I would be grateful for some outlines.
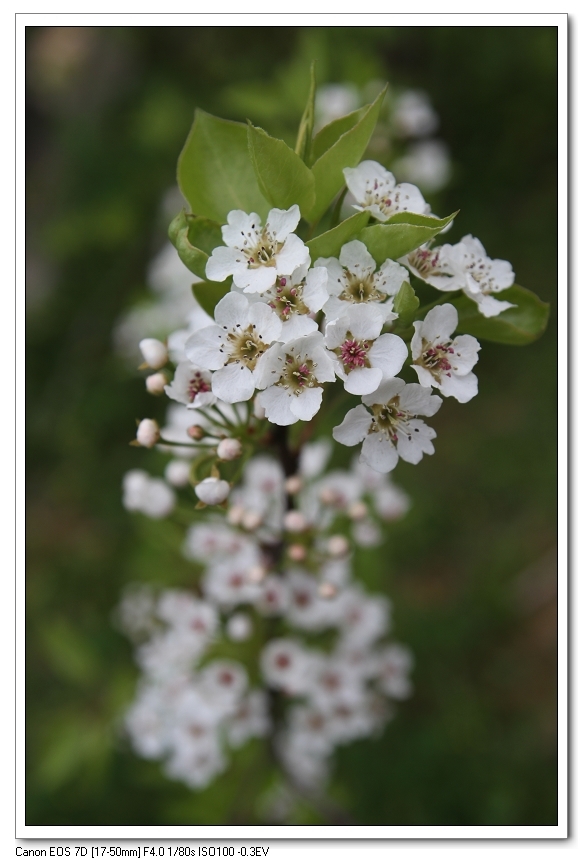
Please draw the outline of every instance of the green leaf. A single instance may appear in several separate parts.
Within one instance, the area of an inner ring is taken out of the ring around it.
[[[178,162],[178,181],[180,189],[194,213],[225,224],[228,212],[234,209],[240,209],[248,213],[256,212],[264,219],[270,207],[259,188],[249,153],[246,125],[218,118],[197,109],[194,122]]]
[[[513,345],[526,345],[538,339],[544,332],[548,323],[549,305],[541,300],[536,294],[518,285],[513,286],[494,295],[497,300],[504,300],[517,305],[491,318],[484,317],[478,310],[476,303],[463,294],[450,300],[446,299],[442,302],[450,302],[458,309],[459,321],[457,330],[461,333],[468,333],[485,340]]]
[[[221,230],[219,224],[204,217],[196,217],[187,213],[183,210],[171,223],[169,229],[169,238],[175,247],[183,263],[195,274],[205,280],[206,272],[206,266],[209,256],[217,246],[223,245]]]
[[[435,236],[452,221],[457,212],[442,219],[424,215],[406,212],[394,214],[386,223],[370,226],[361,231],[358,237],[367,247],[379,266],[389,258],[395,260],[417,248]]]
[[[228,280],[220,283],[208,281],[192,284],[192,293],[203,309],[210,315],[214,317],[214,310],[216,305],[221,299],[231,289]]]
[[[316,200],[314,208],[309,212],[308,217],[312,222],[319,219],[344,183],[343,169],[356,166],[359,162],[365,151],[375,127],[383,98],[387,90],[386,86],[374,102],[366,108],[357,123],[341,135],[336,142],[317,159],[312,167],[315,182]]]
[[[342,246],[346,243],[355,238],[356,236],[368,222],[369,216],[368,212],[362,211],[354,214],[334,228],[307,242],[312,262],[321,257],[338,257]]]
[[[311,158],[311,164],[318,160],[321,156],[335,144],[342,135],[354,127],[361,120],[366,110],[366,106],[340,118],[335,119],[320,130],[314,138],[312,143]]]
[[[249,151],[260,189],[265,198],[275,207],[286,209],[297,203],[303,216],[313,208],[315,200],[315,186],[313,174],[298,155],[283,141],[269,136],[264,130],[248,125]]]
[[[315,99],[316,82],[315,81],[315,62],[312,62],[310,72],[310,88],[307,103],[299,125],[298,134],[295,149],[295,153],[307,164],[310,153],[314,121]]]
[[[412,322],[416,311],[419,306],[419,299],[416,295],[411,285],[405,280],[395,296],[393,304],[393,308],[399,317],[399,321],[402,326],[407,326]]]

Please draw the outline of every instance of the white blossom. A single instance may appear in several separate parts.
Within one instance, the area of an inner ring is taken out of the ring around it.
[[[470,335],[462,335],[452,339],[451,335],[458,325],[458,312],[452,304],[441,304],[428,311],[424,321],[414,321],[415,332],[411,342],[412,366],[416,371],[420,384],[426,387],[436,387],[446,396],[453,396],[461,403],[467,402],[477,394],[478,388],[477,376],[470,371],[477,362],[480,345],[476,338]]]
[[[407,90],[396,97],[394,105],[392,119],[399,133],[404,136],[411,137],[420,137],[433,133],[438,126],[439,118],[432,106],[429,97],[424,91],[416,90]]]
[[[193,408],[203,407],[215,403],[217,399],[216,395],[212,392],[211,383],[212,376],[209,370],[197,366],[186,360],[179,362],[172,382],[164,388],[168,397]]]
[[[259,296],[275,312],[282,322],[281,341],[286,342],[316,331],[318,326],[313,316],[321,310],[328,299],[328,275],[325,267],[316,267],[309,269],[309,261],[293,272],[291,276],[278,276],[275,285]]]
[[[176,459],[170,461],[167,465],[164,472],[166,480],[173,486],[178,487],[183,487],[187,485],[189,481],[191,463],[184,460]]]
[[[168,359],[168,354],[166,346],[160,340],[152,338],[141,339],[139,345],[140,351],[144,359],[146,365],[153,369],[158,369],[164,366]]]
[[[245,401],[251,398],[257,385],[256,365],[272,343],[279,338],[281,331],[281,321],[269,306],[263,303],[249,303],[247,298],[237,292],[230,292],[221,299],[215,309],[216,324],[200,330],[187,341],[185,350],[190,362],[215,371],[212,377],[212,390],[216,396],[228,403]]]
[[[152,419],[143,419],[138,426],[136,434],[136,441],[143,447],[151,448],[156,444],[160,437],[160,430],[156,421]]]
[[[243,450],[241,442],[239,439],[230,438],[226,438],[221,440],[217,448],[217,454],[221,460],[231,461],[241,456]]]
[[[383,382],[377,391],[362,398],[365,405],[371,407],[372,414],[362,405],[350,410],[341,424],[333,429],[333,436],[336,441],[349,446],[363,442],[361,459],[377,471],[391,472],[400,457],[410,463],[417,464],[424,454],[434,454],[433,440],[436,432],[419,419],[417,415],[432,416],[438,410],[442,402],[441,398],[431,395],[430,389],[416,384],[406,384],[401,379],[395,378]]]
[[[231,275],[236,286],[248,292],[262,293],[275,285],[277,277],[292,274],[296,269],[309,261],[309,250],[293,232],[300,219],[300,209],[295,203],[288,210],[272,209],[268,214],[266,225],[262,229],[260,217],[254,213],[248,214],[240,210],[233,210],[227,215],[228,225],[222,227],[222,236],[226,245],[215,248],[207,263],[206,274],[209,280],[221,282]]]
[[[153,395],[158,396],[163,394],[167,383],[167,379],[164,373],[157,372],[147,377],[145,381],[147,391]]]
[[[175,507],[176,499],[173,490],[161,479],[153,478],[145,471],[137,469],[125,474],[123,480],[123,506],[130,511],[139,511],[153,519],[161,519],[169,515]]]
[[[395,319],[397,315],[393,311],[392,297],[397,293],[408,276],[406,269],[396,262],[388,258],[376,272],[376,262],[363,242],[354,240],[342,246],[339,258],[321,258],[316,261],[316,266],[324,266],[328,272],[328,283],[327,287],[330,297],[323,309],[329,321],[349,313],[355,304],[374,304],[380,309],[385,322]]]
[[[344,169],[346,185],[358,203],[352,206],[357,210],[369,211],[374,218],[383,223],[396,213],[407,211],[422,214],[429,212],[429,208],[418,188],[410,183],[397,184],[393,174],[378,163],[367,159],[357,167]]]
[[[222,503],[228,497],[230,490],[230,486],[227,481],[212,477],[208,477],[194,487],[195,493],[201,501],[208,505],[216,505]]]

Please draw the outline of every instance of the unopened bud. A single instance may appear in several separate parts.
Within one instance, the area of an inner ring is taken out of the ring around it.
[[[176,487],[182,487],[186,486],[189,480],[190,468],[190,463],[184,460],[172,460],[167,465],[165,471],[165,478],[170,484]]]
[[[147,338],[140,341],[139,348],[146,364],[153,369],[158,369],[165,365],[168,359],[167,347],[159,340],[151,338]]]
[[[338,504],[339,499],[338,494],[334,489],[330,488],[322,488],[319,494],[319,497],[321,502],[326,505],[331,506]]]
[[[164,389],[168,382],[166,376],[162,373],[154,373],[146,378],[145,382],[147,391],[152,394],[158,396],[162,395],[164,393]]]
[[[253,405],[254,405],[253,412],[254,416],[258,419],[261,420],[265,419],[266,415],[265,409],[258,403],[258,396],[256,396]]]
[[[199,499],[204,503],[210,505],[216,505],[221,503],[227,499],[230,492],[230,486],[227,481],[210,477],[205,479],[195,486],[194,490]]]
[[[239,642],[248,639],[252,632],[252,623],[250,617],[242,613],[238,613],[230,617],[226,625],[226,630],[228,635],[231,640]]]
[[[187,432],[188,436],[194,440],[198,441],[202,439],[205,435],[205,430],[201,426],[197,425],[193,425],[187,428]]]
[[[307,526],[306,520],[303,514],[299,511],[291,510],[286,513],[284,519],[284,525],[287,530],[291,532],[302,532]]]
[[[328,553],[332,556],[337,557],[343,557],[348,553],[350,548],[348,540],[344,535],[333,535],[328,539],[327,546]]]
[[[236,525],[240,524],[243,517],[245,513],[243,506],[236,504],[231,507],[227,513],[226,520],[232,525]]]
[[[160,432],[159,427],[156,421],[152,419],[143,419],[140,423],[137,429],[136,438],[139,444],[144,447],[151,448],[156,444],[160,437]]]
[[[293,495],[299,493],[302,488],[302,480],[299,476],[295,475],[294,476],[288,477],[285,482],[285,489],[288,494]]]
[[[249,569],[247,574],[247,578],[250,583],[257,584],[261,583],[265,578],[267,574],[266,570],[263,566],[259,565],[255,565]]]
[[[336,596],[338,591],[336,587],[329,583],[322,583],[318,589],[318,593],[321,597],[326,598],[332,598]]]
[[[242,527],[248,531],[253,531],[257,529],[261,525],[263,521],[261,516],[259,513],[252,511],[246,511],[241,519],[241,523]]]
[[[303,545],[299,544],[293,544],[288,547],[288,555],[291,560],[299,562],[304,560],[307,554],[306,549]]]
[[[358,501],[351,504],[347,512],[349,517],[354,520],[358,521],[363,519],[367,516],[368,512],[367,506],[363,501]]]
[[[243,448],[240,440],[233,438],[224,438],[219,444],[217,448],[217,453],[220,459],[227,461],[234,460],[241,456]]]

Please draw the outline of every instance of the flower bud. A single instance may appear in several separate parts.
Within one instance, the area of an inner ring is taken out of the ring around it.
[[[193,425],[188,427],[186,432],[187,432],[188,436],[194,440],[198,441],[202,439],[205,435],[205,430],[201,426],[197,425]]]
[[[288,494],[293,495],[299,493],[303,485],[302,480],[299,476],[295,475],[294,476],[288,477],[285,482],[285,489]]]
[[[303,514],[299,511],[291,510],[286,513],[284,519],[284,525],[287,530],[291,532],[303,532],[307,526],[306,520]]]
[[[226,624],[226,630],[227,634],[231,640],[239,642],[248,639],[252,632],[252,623],[250,617],[244,614],[240,613],[231,616]]]
[[[153,369],[158,369],[165,365],[168,359],[168,355],[166,347],[159,339],[147,338],[140,341],[139,348],[146,364]]]
[[[318,593],[320,597],[328,599],[336,596],[338,591],[336,587],[329,583],[322,583],[318,589]]]
[[[254,416],[258,419],[261,420],[265,419],[266,415],[265,409],[258,403],[258,398],[256,395],[253,405],[254,405],[253,412]]]
[[[239,525],[241,522],[245,513],[243,506],[238,504],[236,504],[231,507],[227,513],[227,522],[232,525]]]
[[[263,521],[261,516],[259,513],[252,511],[246,511],[241,520],[241,524],[244,529],[248,531],[253,531],[257,529],[261,525]]]
[[[306,557],[307,552],[305,547],[300,544],[293,544],[288,547],[288,555],[291,560],[296,562],[303,561]]]
[[[178,487],[182,487],[186,486],[189,480],[190,468],[190,463],[184,460],[171,460],[167,465],[165,471],[165,479],[173,486]]]
[[[250,583],[257,584],[261,583],[265,578],[267,574],[266,570],[263,566],[259,565],[255,565],[249,569],[247,574],[247,578]]]
[[[339,500],[338,492],[334,489],[326,487],[320,490],[319,496],[320,500],[324,505],[333,506],[338,504]]]
[[[240,440],[233,438],[224,438],[219,444],[217,448],[217,453],[220,459],[227,461],[231,461],[236,459],[241,456],[243,448]]]
[[[230,486],[227,481],[210,477],[205,479],[195,486],[194,490],[199,499],[206,504],[211,505],[216,505],[221,503],[228,498],[230,491]]]
[[[156,421],[152,419],[143,419],[140,423],[137,429],[136,438],[139,444],[144,447],[151,448],[156,444],[160,437],[160,432],[159,427]]]
[[[348,553],[350,548],[348,540],[344,535],[333,535],[328,539],[327,546],[327,550],[330,555],[336,557],[343,557]]]
[[[154,373],[146,378],[145,382],[147,391],[152,394],[158,396],[162,395],[164,393],[164,389],[168,381],[166,377],[163,373]]]
[[[364,502],[360,501],[356,501],[350,505],[347,512],[349,517],[354,520],[358,521],[363,519],[367,516],[368,512],[367,506]]]

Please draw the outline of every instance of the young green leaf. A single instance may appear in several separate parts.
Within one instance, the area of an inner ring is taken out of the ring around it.
[[[393,303],[393,308],[399,317],[399,322],[401,326],[407,326],[414,320],[416,310],[419,306],[419,299],[416,295],[411,285],[405,281],[395,296]]]
[[[366,246],[379,266],[388,258],[395,260],[420,246],[435,236],[452,221],[456,213],[442,219],[424,215],[406,212],[395,214],[386,223],[374,225],[363,229],[358,237]]]
[[[192,293],[201,306],[210,316],[214,316],[214,310],[216,305],[229,290],[229,285],[228,281],[221,283],[207,281],[192,284]]]
[[[182,261],[191,271],[202,279],[206,278],[206,264],[212,250],[223,243],[220,227],[217,223],[203,217],[194,217],[183,210],[171,223],[169,229],[169,238],[175,247]]]
[[[307,164],[309,159],[311,149],[314,120],[315,94],[316,87],[315,74],[315,63],[312,61],[310,72],[310,88],[307,103],[299,126],[295,149],[295,153]]]
[[[459,317],[458,332],[470,334],[484,340],[514,345],[527,345],[540,337],[546,329],[549,313],[549,304],[545,303],[534,293],[518,285],[513,286],[494,295],[497,300],[504,300],[517,305],[501,312],[498,316],[487,318],[480,313],[475,302],[463,294],[452,299],[445,298],[443,302],[450,302],[456,307]]]
[[[342,135],[354,127],[361,119],[366,111],[366,106],[334,120],[321,129],[313,139],[310,160],[308,164],[312,164],[316,161],[328,150],[335,144]]]
[[[223,224],[230,210],[241,209],[248,213],[256,212],[264,219],[270,207],[260,190],[249,153],[246,125],[218,118],[197,109],[194,122],[178,162],[178,181],[181,192],[189,203],[193,212]]]
[[[273,138],[261,129],[248,125],[249,150],[260,190],[273,207],[287,209],[294,204],[298,205],[303,215],[313,208],[315,197],[315,185],[312,173],[299,156],[282,140]]]
[[[338,257],[342,246],[346,243],[355,238],[367,223],[369,218],[368,212],[362,211],[354,214],[334,228],[307,242],[312,262],[321,257]]]
[[[364,153],[374,130],[378,117],[382,101],[386,92],[386,87],[374,102],[365,109],[361,117],[354,126],[342,134],[335,143],[314,162],[312,169],[315,181],[316,202],[313,208],[307,215],[311,222],[315,221],[321,217],[335,195],[340,189],[344,183],[343,168],[356,166]]]

